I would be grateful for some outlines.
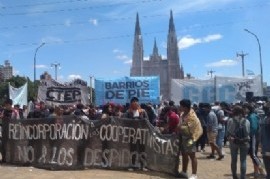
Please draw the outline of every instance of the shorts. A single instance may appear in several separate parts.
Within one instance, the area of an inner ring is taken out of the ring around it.
[[[215,144],[216,142],[217,132],[207,132],[208,142],[211,143]]]
[[[191,138],[187,138],[183,137],[182,136],[180,149],[182,153],[192,153],[196,152],[196,142],[189,143],[190,139]]]

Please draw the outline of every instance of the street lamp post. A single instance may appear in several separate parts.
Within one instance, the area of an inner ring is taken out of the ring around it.
[[[261,84],[262,96],[264,91],[263,88],[263,71],[262,62],[261,51],[261,47],[259,39],[256,34],[255,34],[247,29],[244,29],[244,30],[255,37],[257,41],[259,49],[259,53],[260,63],[260,68],[261,80]]]
[[[36,56],[38,51],[41,47],[45,45],[44,41],[41,45],[36,48],[34,58],[34,84],[36,80]]]
[[[60,63],[52,63],[51,66],[52,67],[56,68],[55,69],[55,79],[57,82],[57,70],[60,65]]]

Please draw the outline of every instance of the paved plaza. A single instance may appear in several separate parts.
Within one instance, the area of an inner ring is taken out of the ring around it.
[[[150,171],[136,171],[132,172],[128,171],[124,171],[106,170],[96,169],[69,171],[52,171],[30,167],[22,167],[10,165],[0,165],[0,178],[3,179],[87,179],[107,179],[112,178],[123,179],[127,178],[140,179],[169,179],[174,177],[166,174]],[[228,179],[232,178],[230,170],[230,152],[228,147],[223,148],[226,155],[222,161],[217,161],[213,159],[206,159],[206,156],[209,155],[210,147],[207,146],[205,152],[197,152],[198,162],[198,179]],[[247,179],[252,179],[254,178],[252,174],[253,170],[252,162],[249,156],[247,159]],[[191,167],[189,162],[189,176],[191,173],[190,169]],[[238,160],[238,172],[239,170],[239,158]],[[181,170],[181,164],[178,169]]]

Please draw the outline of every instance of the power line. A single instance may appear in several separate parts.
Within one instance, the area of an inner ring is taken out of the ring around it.
[[[87,42],[101,40],[107,40],[114,39],[125,38],[134,37],[134,34],[122,34],[124,35],[110,36],[98,37],[81,39],[77,40],[66,40],[62,41],[46,42],[48,44],[67,44],[74,43]],[[189,30],[194,29],[200,29],[216,27],[220,27],[226,25],[230,25],[234,24],[243,23],[243,20],[242,20],[238,22],[231,22],[215,24],[211,24],[198,26],[192,26],[180,29],[175,32],[180,32]],[[39,43],[35,42],[30,43],[22,42],[23,43],[13,44],[5,44],[8,46],[14,46],[18,45],[21,46],[38,45],[40,42]],[[161,31],[148,32],[142,33],[143,36],[147,36],[155,34],[167,33],[167,30],[159,30]]]
[[[67,24],[63,23],[55,23],[53,24],[39,24],[27,25],[23,25],[19,26],[17,25],[10,27],[0,27],[0,29],[6,30],[13,29],[11,30],[30,28],[49,27],[64,26]],[[125,20],[129,20],[134,18],[132,17],[120,17],[122,18],[104,19],[100,19],[97,21],[102,22],[116,21]],[[89,23],[89,20],[85,20],[87,21],[75,21],[70,23],[70,25],[81,25]],[[141,16],[141,18],[150,18],[166,16],[168,15],[166,15],[156,14],[158,15]],[[225,9],[214,9],[206,11],[193,11],[196,12],[200,12],[221,11],[225,11],[229,9],[227,8]],[[81,0],[72,0],[68,1],[62,1],[64,2],[68,2],[83,1]],[[266,6],[261,4],[260,5],[250,6],[247,8],[253,8],[256,6]],[[191,13],[189,12],[177,12],[179,13],[174,13],[175,15],[185,13]],[[232,9],[237,10],[237,9],[241,9],[244,7],[240,7],[236,8],[230,8],[232,11]],[[148,2],[151,1],[163,1],[161,0],[148,0]],[[139,1],[144,3],[147,1]],[[106,6],[111,6],[109,5],[103,5]],[[113,4],[116,5],[120,5],[118,4]],[[55,2],[58,3],[60,2]],[[103,6],[98,6],[101,7]],[[84,0],[86,1],[88,0]],[[139,3],[138,1],[137,3]],[[269,5],[270,3],[269,4],[266,5]],[[89,6],[88,8],[90,8]],[[61,9],[60,11],[62,11]]]
[[[0,27],[0,30],[11,30],[9,29],[16,30],[20,29],[35,28],[49,27],[50,28],[60,26],[66,26],[66,24],[64,23],[54,23],[52,24],[39,24],[27,25],[23,25],[19,26],[19,25],[7,27]],[[134,17],[122,17],[124,18],[120,18],[108,19],[98,20],[98,22],[103,22],[118,21],[122,21],[134,19]],[[89,20],[84,20],[86,21],[75,21],[68,23],[71,25],[80,25],[89,24]],[[164,17],[167,15],[153,15],[149,16],[142,16],[139,18],[152,18],[165,16]],[[205,25],[206,27],[213,26],[218,26],[226,24],[231,24],[234,22],[230,22],[226,23],[222,23],[216,24]],[[254,19],[248,19],[250,20],[246,20],[246,22],[249,21],[254,21]],[[187,28],[190,29],[195,27],[193,26],[191,26]],[[204,25],[200,26],[196,26],[199,27],[204,28]],[[243,22],[242,20],[241,22]]]
[[[110,4],[103,5],[97,6],[82,7],[76,8],[61,9],[55,10],[44,10],[29,12],[20,12],[3,14],[0,15],[4,16],[14,16],[21,15],[38,14],[52,13],[63,12],[79,11],[84,10],[95,9],[107,7],[110,7],[122,5],[140,4],[158,2],[163,0],[140,0],[142,1],[128,2],[128,3],[126,2]],[[23,7],[27,7],[27,5],[23,5]],[[38,4],[41,5],[43,4]]]
[[[88,1],[90,0],[69,0],[67,1],[62,1],[46,2],[42,3],[30,4],[14,5],[15,6],[4,6],[0,7],[0,8],[5,9],[21,8],[22,7],[29,7],[41,5],[52,5],[66,3],[72,3],[77,2]]]
[[[143,3],[143,4],[147,3],[151,3],[160,1],[164,1],[162,0],[140,0],[142,1],[130,2],[126,2],[102,5],[98,6],[94,6],[75,8],[62,9],[54,10],[46,10],[30,12],[22,12],[10,13],[6,14],[0,13],[1,16],[14,16],[21,15],[40,14],[52,13],[63,12],[68,12],[85,10],[103,8],[117,6],[121,5],[125,5],[138,4]],[[264,7],[270,5],[270,3],[265,3],[267,4],[256,4],[248,6],[243,6],[228,8],[221,9],[201,10],[191,11],[187,12],[187,11],[176,13],[174,14],[191,13],[195,13],[214,12],[222,12],[247,9],[251,8],[262,7]],[[45,3],[43,4],[36,4],[38,5],[43,5],[54,4],[52,3]],[[35,5],[22,5],[22,7],[33,6]],[[67,2],[76,2],[73,0],[69,1],[64,1]],[[5,6],[1,8],[3,9],[7,8]],[[56,4],[62,2],[55,2],[55,3]],[[81,0],[76,0],[79,1],[83,1]],[[84,0],[87,1],[89,0]]]

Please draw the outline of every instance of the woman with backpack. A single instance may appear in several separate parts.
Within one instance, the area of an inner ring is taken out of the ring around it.
[[[244,109],[247,115],[247,119],[250,123],[250,142],[249,155],[251,158],[253,163],[254,169],[254,178],[256,178],[260,175],[264,176],[265,174],[264,169],[263,171],[263,166],[261,161],[257,155],[257,151],[256,147],[258,142],[256,138],[256,137],[259,132],[259,126],[260,120],[258,115],[254,112],[254,108],[252,104],[248,103],[244,105]]]
[[[250,136],[249,138],[250,128],[250,122],[245,118],[245,114],[243,108],[237,105],[233,107],[232,114],[232,118],[229,119],[227,123],[227,131],[226,135],[230,143],[231,161],[231,170],[233,177],[233,179],[238,179],[237,172],[237,162],[238,152],[240,149],[240,177],[241,179],[245,179],[246,171],[246,160],[249,149],[249,142]]]

